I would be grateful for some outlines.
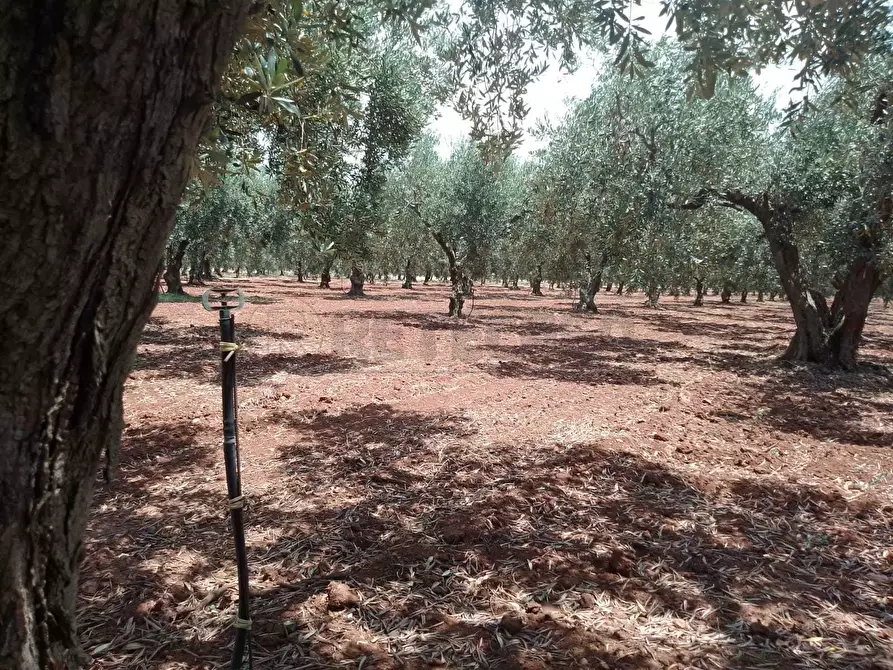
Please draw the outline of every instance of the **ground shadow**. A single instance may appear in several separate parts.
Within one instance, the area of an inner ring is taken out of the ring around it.
[[[645,364],[653,360],[655,356],[670,351],[675,347],[674,343],[638,338],[614,337],[594,334],[554,339],[531,344],[511,345],[482,345],[482,349],[500,360],[484,362],[479,366],[491,375],[532,379],[548,379],[592,385],[607,384],[632,385],[651,385],[667,383]]]
[[[774,479],[701,481],[695,472],[679,473],[633,453],[592,444],[483,444],[465,417],[447,412],[419,413],[376,402],[343,410],[278,413],[275,423],[294,432],[298,439],[278,451],[287,476],[276,490],[260,495],[248,513],[249,530],[270,540],[251,544],[253,633],[257,657],[277,667],[323,668],[352,663],[378,669],[404,667],[581,668],[770,667],[879,668],[893,660],[885,635],[890,615],[883,602],[890,583],[882,551],[890,542],[890,508],[868,499],[855,506],[836,493]],[[99,490],[90,532],[80,615],[89,645],[115,641],[96,668],[136,662],[160,633],[166,642],[145,665],[220,663],[226,655],[232,604],[229,542],[218,480],[199,488],[177,477],[212,465],[193,444],[195,430],[185,423],[165,429],[150,426],[126,437],[119,484]],[[355,599],[346,609],[333,606],[330,583],[342,582]],[[131,618],[124,630],[108,626]]]

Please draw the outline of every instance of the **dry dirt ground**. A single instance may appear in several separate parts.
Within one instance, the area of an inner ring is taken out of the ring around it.
[[[787,305],[776,302],[721,305],[714,295],[703,309],[669,298],[658,311],[644,308],[641,296],[600,296],[601,315],[573,315],[569,298],[556,290],[543,299],[495,287],[479,288],[471,318],[460,322],[443,317],[448,290],[442,285],[402,291],[398,283],[369,285],[369,298],[354,300],[286,278],[239,281],[248,294],[264,298],[238,313],[239,421],[252,583],[253,648],[255,668],[612,668],[893,668],[893,451],[893,377],[881,366],[893,363],[893,310],[875,306],[866,333],[865,370],[839,375],[774,362],[792,327]],[[97,668],[225,668],[233,637],[234,573],[222,465],[216,317],[194,303],[159,305],[148,326],[126,392],[126,426],[117,478],[97,488],[79,596],[81,634]]]

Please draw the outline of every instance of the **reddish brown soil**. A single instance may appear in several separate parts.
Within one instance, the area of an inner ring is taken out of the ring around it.
[[[893,384],[883,365],[893,363],[893,310],[874,309],[866,331],[865,369],[849,375],[775,363],[792,326],[784,303],[722,304],[713,296],[702,309],[668,298],[659,311],[643,308],[641,297],[600,296],[600,315],[571,314],[569,299],[556,290],[544,299],[492,287],[479,289],[473,312],[465,322],[446,319],[444,285],[401,291],[398,284],[369,286],[369,299],[353,300],[288,279],[240,281],[249,294],[270,299],[239,312],[239,422],[252,580],[256,668],[893,668],[893,506]],[[98,487],[80,590],[82,637],[98,668],[226,668],[234,609],[234,568],[225,505],[215,316],[194,303],[159,305],[149,325],[126,391],[126,428],[116,480]]]

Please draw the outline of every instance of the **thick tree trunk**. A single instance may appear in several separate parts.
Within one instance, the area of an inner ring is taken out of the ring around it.
[[[214,281],[214,277],[212,272],[209,258],[205,254],[202,259],[201,266],[201,278],[206,281]]]
[[[740,302],[743,303],[747,303],[748,292],[746,289],[741,292],[740,297]]]
[[[364,286],[366,278],[361,268],[354,264],[349,278],[350,284],[350,288],[347,295],[353,297],[365,297]]]
[[[824,297],[817,292],[810,289],[803,278],[799,258],[799,250],[794,242],[791,218],[786,209],[769,206],[768,197],[757,210],[759,219],[765,231],[774,263],[786,295],[791,305],[796,325],[796,331],[784,356],[784,359],[825,363],[829,361],[826,337],[826,329],[829,323],[829,313]]]
[[[537,270],[536,274],[532,276],[530,280],[531,290],[531,295],[542,297],[543,295],[541,288],[542,282],[542,265],[537,265]]]
[[[513,290],[520,290],[519,287],[519,279],[521,279],[517,276],[513,276],[511,282],[509,289]]]
[[[404,273],[404,280],[401,288],[409,290],[409,289],[413,289],[413,280],[414,278],[412,266],[412,259],[408,258],[406,262]]]
[[[509,288],[509,280],[507,275],[503,275],[502,277],[501,284],[502,288]]]
[[[299,260],[296,268],[295,273],[298,283],[304,283],[303,263]]]
[[[182,265],[186,249],[188,245],[188,240],[181,240],[177,245],[175,250],[169,251],[167,264],[163,275],[163,279],[169,293],[181,295],[186,294],[182,287]]]
[[[586,311],[594,313],[598,312],[595,300],[595,295],[600,285],[601,277],[601,272],[593,273],[592,269],[591,256],[587,253],[585,257],[586,264],[585,265],[586,272],[584,276],[584,280],[580,283],[578,301],[575,307],[575,311]]]
[[[0,587],[0,667],[28,670],[78,668],[86,659],[77,642],[75,615],[77,577],[95,475],[103,452],[114,455],[122,426],[121,394],[141,332],[155,302],[155,279],[197,144],[215,94],[216,86],[251,1],[167,0],[162,4],[137,0],[110,0],[102,4],[53,0],[37,2],[0,2],[0,225],[5,243],[0,248],[0,332],[4,332],[0,381]]]
[[[731,298],[733,290],[732,286],[728,283],[723,286],[721,294],[721,301],[724,305],[730,303]]]
[[[623,294],[624,286],[624,281],[619,281],[616,293],[617,295],[621,295]]]
[[[201,278],[201,268],[199,264],[193,263],[190,266],[188,273],[188,284],[191,286],[203,286],[204,284]]]
[[[646,298],[645,306],[653,309],[657,308],[661,293],[660,287],[654,284],[651,284],[645,288]]]
[[[423,283],[426,287],[429,283],[432,277],[432,271],[429,267],[425,272]]]
[[[327,261],[324,265],[320,274],[320,281],[319,288],[330,289],[331,275],[330,273],[332,264],[331,261]]]
[[[828,338],[828,348],[831,363],[849,369],[855,368],[856,357],[869,307],[874,294],[881,284],[882,279],[876,263],[873,259],[860,258],[855,261],[846,279],[837,291],[832,305],[830,318],[833,325]]]
[[[613,287],[613,282],[608,282],[606,285],[605,289],[606,293],[610,293],[612,291]]]
[[[594,294],[598,294],[601,289],[602,279],[602,272],[600,269],[593,279],[593,288]]]
[[[781,280],[781,285],[790,303],[796,326],[796,331],[784,356],[788,360],[828,363],[833,357],[828,354],[827,331],[830,324],[830,314],[823,296],[809,287],[803,275],[799,257],[799,251],[794,239],[791,213],[786,207],[773,203],[766,192],[755,198],[736,192],[724,194],[728,200],[752,213],[760,222],[765,232],[774,264]]]
[[[696,295],[694,303],[694,306],[699,307],[703,306],[704,296],[705,291],[703,279],[697,277],[696,282]]]

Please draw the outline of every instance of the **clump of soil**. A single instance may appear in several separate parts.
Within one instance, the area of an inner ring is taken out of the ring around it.
[[[340,610],[357,606],[361,603],[359,595],[344,583],[334,581],[329,583],[326,590],[327,598],[327,606],[329,610]]]

